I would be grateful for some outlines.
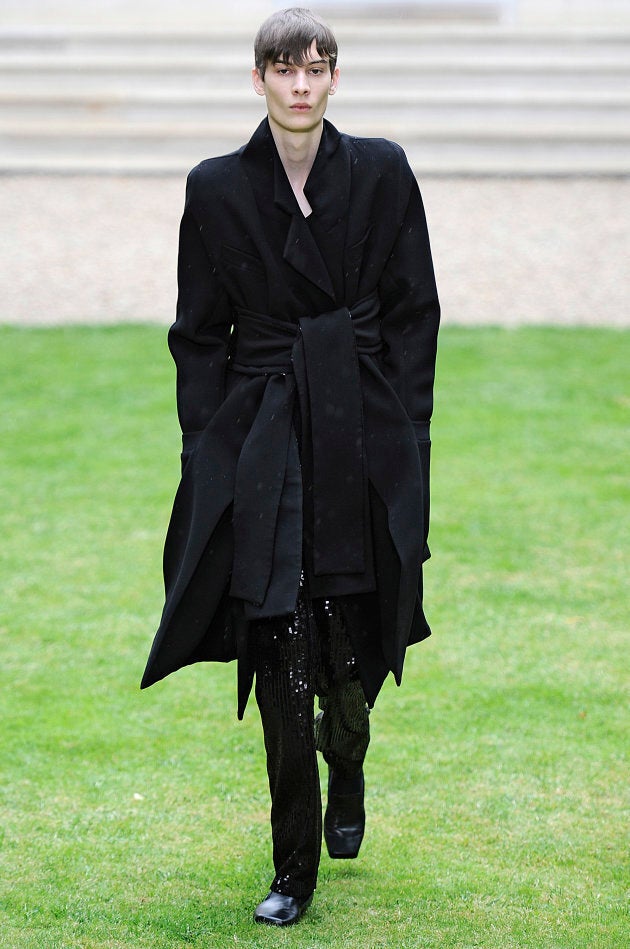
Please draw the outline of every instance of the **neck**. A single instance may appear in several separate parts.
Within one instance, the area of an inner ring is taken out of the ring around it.
[[[291,132],[283,129],[270,118],[269,122],[274,141],[287,176],[294,190],[302,191],[315,160],[323,131],[323,121],[313,130],[302,133]]]

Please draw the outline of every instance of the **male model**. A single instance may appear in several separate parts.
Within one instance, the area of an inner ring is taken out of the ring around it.
[[[177,317],[168,336],[177,371],[177,404],[183,435],[182,478],[176,497],[164,552],[166,603],[142,684],[144,688],[184,665],[202,660],[238,660],[238,716],[242,717],[253,681],[263,725],[271,798],[274,874],[269,894],[256,908],[254,920],[279,926],[296,922],[312,900],[320,858],[322,823],[316,748],[322,752],[330,770],[324,834],[330,858],[356,858],[365,829],[363,763],[369,740],[368,713],[389,670],[400,683],[406,646],[430,635],[421,604],[421,563],[428,557],[429,436],[439,311],[425,218],[418,187],[401,148],[390,141],[342,135],[324,119],[327,102],[338,86],[337,45],[330,29],[307,9],[293,8],[271,15],[255,38],[254,90],[266,99],[268,114],[246,146],[228,155],[203,161],[189,174],[180,235]],[[323,711],[313,720],[314,695]]]

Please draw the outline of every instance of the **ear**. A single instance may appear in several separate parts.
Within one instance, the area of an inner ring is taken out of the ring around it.
[[[337,89],[340,73],[339,67],[335,67],[335,68],[332,74],[330,87],[329,92],[330,95],[334,95]]]
[[[264,79],[260,75],[260,73],[257,67],[252,68],[252,81],[254,89],[257,94],[261,96],[265,96],[265,90]]]

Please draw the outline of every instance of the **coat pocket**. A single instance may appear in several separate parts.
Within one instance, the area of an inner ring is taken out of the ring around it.
[[[349,286],[355,289],[351,292],[356,292],[362,273],[362,268],[366,244],[374,226],[370,225],[360,240],[347,247],[345,251],[345,262],[346,278],[350,281]]]
[[[360,240],[349,246],[346,250],[346,257],[348,264],[356,266],[361,264],[366,243],[373,229],[373,225],[370,225]]]
[[[370,224],[361,238],[356,242],[348,247],[346,252],[349,258],[361,257],[363,253],[365,243],[373,230],[374,225]]]
[[[234,272],[265,278],[266,274],[265,266],[260,258],[250,253],[222,243],[221,250],[221,260],[224,266]]]

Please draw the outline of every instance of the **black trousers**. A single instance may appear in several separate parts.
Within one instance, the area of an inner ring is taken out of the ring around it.
[[[271,798],[271,821],[275,875],[270,888],[276,892],[300,898],[315,890],[321,849],[322,829],[322,810],[316,749],[338,776],[351,778],[361,770],[369,742],[369,713],[342,613],[334,600],[308,599],[302,592],[294,615],[257,621],[250,626],[250,649],[254,659],[256,679],[255,693],[262,720]],[[319,697],[320,714],[314,723],[314,695]]]

